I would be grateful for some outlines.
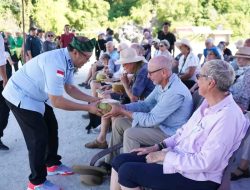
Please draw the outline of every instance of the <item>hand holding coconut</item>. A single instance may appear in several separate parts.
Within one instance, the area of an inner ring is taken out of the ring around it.
[[[89,106],[89,111],[88,109],[89,112],[99,116],[102,116],[103,115],[102,111],[98,106],[98,104],[101,102],[99,101],[95,101],[97,102],[93,102],[87,106]]]
[[[122,114],[123,108],[119,105],[115,104],[111,104],[111,106],[112,106],[110,111],[103,116],[105,118],[117,117],[118,116]]]
[[[111,99],[104,99],[100,101],[97,105],[98,109],[100,109],[102,113],[102,115],[106,115],[108,113],[112,110],[113,105],[115,105],[119,104],[119,101],[118,101]]]

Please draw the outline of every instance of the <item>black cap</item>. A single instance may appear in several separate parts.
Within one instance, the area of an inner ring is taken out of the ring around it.
[[[33,26],[31,27],[30,27],[29,31],[33,31],[38,29],[37,28]]]
[[[37,33],[44,33],[45,31],[41,29],[39,29],[38,28]]]

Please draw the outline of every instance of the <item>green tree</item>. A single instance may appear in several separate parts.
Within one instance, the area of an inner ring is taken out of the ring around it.
[[[80,31],[84,31],[84,33],[92,36],[96,36],[96,32],[94,35],[93,32],[94,31],[98,32],[96,31],[100,30],[97,28],[100,28],[106,24],[108,20],[108,12],[110,8],[109,3],[105,1],[101,0],[72,0],[74,1],[69,1],[69,4],[71,11],[66,14],[66,18],[69,20],[70,24]]]
[[[68,24],[68,18],[67,20],[66,15],[70,10],[69,11],[68,1],[66,0],[40,0],[35,2],[33,12],[34,10],[34,14],[32,16],[36,24],[39,28],[41,28],[46,31],[51,30],[57,33],[62,32],[65,24]]]

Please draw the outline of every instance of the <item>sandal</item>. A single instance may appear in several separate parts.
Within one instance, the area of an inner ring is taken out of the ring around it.
[[[237,171],[238,170],[242,173],[240,175],[234,174],[236,173],[231,173],[231,181],[235,181],[243,178],[249,178],[250,176],[249,170],[248,169],[244,170],[239,167],[237,167]]]
[[[100,149],[104,149],[108,148],[108,145],[106,141],[104,142],[100,142],[96,140],[93,141],[85,144],[86,149],[87,148],[93,149],[97,148]]]

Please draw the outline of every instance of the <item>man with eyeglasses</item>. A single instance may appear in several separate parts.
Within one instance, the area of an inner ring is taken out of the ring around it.
[[[92,97],[82,92],[73,85],[73,72],[75,67],[80,68],[88,61],[91,56],[96,43],[95,39],[90,40],[85,37],[74,37],[72,41],[67,48],[58,49],[53,51],[46,52],[30,60],[10,78],[4,89],[3,94],[7,104],[13,113],[23,133],[29,153],[29,158],[31,173],[29,177],[28,190],[42,189],[51,190],[59,190],[59,187],[46,180],[47,173],[50,175],[68,175],[73,174],[72,170],[61,163],[61,156],[57,154],[58,146],[58,124],[52,106],[60,109],[72,111],[79,110],[87,111],[101,116],[101,111],[96,106],[98,98]],[[92,102],[92,104],[77,103],[63,97],[64,90],[73,98],[81,101]]]
[[[124,152],[129,152],[133,149],[142,146],[148,146],[159,142],[165,138],[173,135],[179,127],[183,125],[189,118],[191,114],[193,106],[192,96],[186,86],[181,81],[176,74],[172,73],[172,66],[173,58],[170,56],[160,56],[150,59],[148,66],[148,76],[156,86],[149,96],[143,101],[127,104],[123,106],[112,105],[112,110],[103,116],[106,117],[116,117],[112,125],[112,134],[109,146],[111,146],[123,142],[123,148]],[[110,163],[111,159],[118,154],[118,152],[114,152],[105,159],[106,163]],[[118,116],[126,116],[124,117],[117,117]]]

